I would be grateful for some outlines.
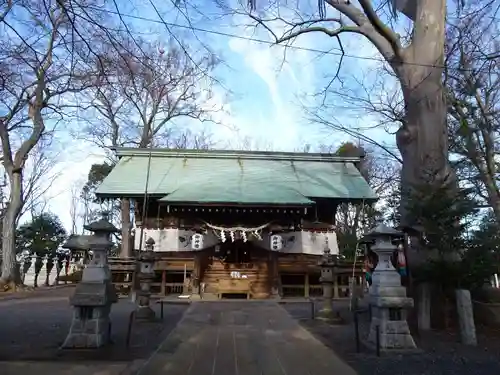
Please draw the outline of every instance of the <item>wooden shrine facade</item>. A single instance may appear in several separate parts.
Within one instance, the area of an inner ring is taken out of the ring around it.
[[[347,201],[369,201],[376,198],[355,167],[356,159],[339,158],[323,154],[273,153],[247,153],[224,151],[158,150],[123,150],[118,152],[120,161],[98,189],[98,195],[102,198],[114,199],[119,198],[134,206],[133,223],[123,222],[122,231],[133,228],[126,236],[131,239],[122,245],[122,257],[110,260],[114,282],[128,288],[133,284],[135,268],[133,259],[136,252],[144,250],[146,240],[152,237],[157,258],[155,268],[157,276],[152,291],[161,295],[189,293],[208,299],[231,298],[309,297],[321,295],[319,262],[326,245],[332,253],[339,254],[334,219],[338,204]],[[361,262],[357,265],[340,261],[333,296],[339,298],[348,296],[350,280],[358,285],[362,284]]]

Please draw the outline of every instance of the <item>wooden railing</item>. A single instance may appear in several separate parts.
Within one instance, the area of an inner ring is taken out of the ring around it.
[[[309,285],[308,287],[304,285],[282,285],[282,292],[283,298],[298,297],[321,297],[323,294],[323,290],[321,285]],[[350,297],[350,287],[347,285],[333,285],[333,295],[341,299]],[[337,287],[337,292],[334,291]]]

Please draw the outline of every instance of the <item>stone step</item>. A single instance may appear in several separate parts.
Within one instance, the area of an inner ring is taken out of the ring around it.
[[[218,300],[218,295],[216,293],[210,292],[205,291],[205,293],[203,293],[203,300],[212,301]]]

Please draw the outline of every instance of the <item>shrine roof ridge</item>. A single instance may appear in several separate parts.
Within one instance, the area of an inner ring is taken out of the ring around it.
[[[251,151],[229,150],[211,150],[189,149],[148,148],[114,148],[115,153],[118,157],[145,156],[172,158],[190,158],[223,159],[267,160],[298,161],[321,162],[335,162],[340,163],[344,162],[357,163],[363,160],[364,155],[347,157],[339,156],[329,153],[284,152],[266,151]]]
[[[269,152],[218,150],[146,149],[119,148],[114,151],[120,159],[97,189],[96,195],[100,197],[133,197],[146,194],[160,196],[162,202],[173,204],[192,202],[210,204],[242,204],[295,205],[314,204],[314,198],[350,200],[376,200],[377,196],[368,184],[355,164],[361,161],[360,157],[345,158],[329,154],[315,154],[284,152]]]

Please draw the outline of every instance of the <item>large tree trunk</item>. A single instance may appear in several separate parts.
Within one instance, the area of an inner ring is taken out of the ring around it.
[[[500,225],[500,197],[497,199],[495,198],[492,203],[493,209],[497,221]]]
[[[399,129],[396,136],[397,144],[402,156],[403,161],[401,178],[402,188],[401,216],[402,225],[409,226],[415,224],[414,219],[408,209],[408,200],[413,188],[421,184],[440,186],[453,180],[453,174],[448,161],[448,147],[446,116],[446,105],[443,87],[440,76],[436,77],[431,76],[423,77],[421,83],[412,87],[404,87],[403,90],[406,107],[405,125]]]
[[[2,271],[0,281],[0,285],[10,284],[12,286],[22,284],[19,273],[17,272],[16,259],[15,234],[16,228],[16,222],[22,206],[22,174],[20,171],[16,171],[10,176],[10,198],[2,222]]]
[[[497,222],[500,224],[500,194],[497,186],[497,182],[494,180],[495,176],[493,176],[487,171],[483,172],[481,171],[482,176],[481,176],[484,183],[485,184],[488,197],[488,201],[491,206]],[[492,160],[493,166],[496,160]],[[490,170],[495,170],[494,166]]]
[[[411,44],[401,52],[402,64],[397,59],[390,62],[401,84],[405,105],[405,123],[398,131],[396,137],[397,145],[401,153],[403,161],[401,180],[402,188],[401,215],[401,225],[406,226],[415,226],[415,221],[408,209],[408,198],[413,188],[417,185],[433,185],[437,187],[447,183],[454,182],[454,174],[450,167],[448,159],[447,112],[445,89],[443,81],[445,33],[445,0],[420,0],[417,4],[416,20]]]

